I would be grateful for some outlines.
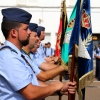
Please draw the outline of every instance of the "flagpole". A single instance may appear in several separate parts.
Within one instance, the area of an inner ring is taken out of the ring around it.
[[[72,58],[71,67],[70,76],[70,80],[72,83],[75,77],[74,73],[75,65],[75,44],[73,44],[73,51]],[[68,93],[68,100],[75,100],[75,94],[72,94]]]
[[[60,43],[60,49],[61,47],[60,51],[62,48],[62,43],[63,35],[65,31],[64,30],[64,2],[63,0],[63,4],[62,13],[62,31]],[[59,79],[62,83],[62,74],[61,72]],[[59,96],[59,100],[62,100],[62,96]]]
[[[65,8],[66,10],[65,6],[66,8],[65,4],[66,0],[64,0],[62,4],[62,31],[60,43],[61,50],[62,50],[62,46],[64,39],[65,33],[67,26],[68,23],[67,18],[67,14],[65,13],[68,13],[64,11],[66,11]],[[65,14],[66,14],[66,15],[65,16]]]
[[[61,5],[62,9],[61,7],[61,12],[62,26],[62,31],[61,29],[62,33],[61,31],[62,35],[61,33],[60,46],[60,51],[62,51],[62,47],[65,35],[65,33],[67,26],[68,22],[67,20],[66,7],[66,3],[65,5],[66,0],[63,0],[61,4],[63,5]],[[60,74],[59,80],[62,82],[62,74]],[[63,99],[61,98],[63,97],[59,96],[59,100]]]
[[[63,7],[62,10],[62,31],[60,43],[60,47],[61,49],[59,50],[62,50],[62,46],[64,38],[65,30],[65,29],[64,25],[65,27],[64,23],[65,19],[64,21],[65,14],[64,16],[64,5],[65,1],[63,1],[62,6]],[[62,74],[61,72],[59,79],[62,83]],[[59,100],[63,99],[62,98],[62,96],[59,96]]]

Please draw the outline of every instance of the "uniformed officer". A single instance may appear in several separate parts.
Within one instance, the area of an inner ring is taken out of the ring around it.
[[[44,54],[48,57],[54,56],[54,51],[52,47],[51,49],[51,43],[49,41],[47,44],[47,47],[44,52],[46,53]]]
[[[24,55],[26,56],[26,58],[30,63],[32,67],[35,72],[35,73],[39,73],[35,75],[37,75],[38,79],[42,81],[46,81],[55,77],[64,71],[65,71],[64,67],[62,66],[60,66],[48,63],[42,61],[41,58],[33,58],[32,55],[34,56],[34,54],[30,52],[32,49],[37,47],[39,40],[38,42],[39,39],[37,35],[36,29],[37,27],[35,26],[38,26],[34,23],[30,23],[29,26],[30,31],[31,29],[31,35],[30,36],[29,43],[26,47],[25,45],[22,50]],[[36,63],[37,65],[38,66],[35,65]],[[41,72],[40,70],[41,68]]]
[[[45,39],[45,27],[42,26],[38,26],[38,31],[37,29],[38,37],[40,38],[40,42],[41,41]],[[38,54],[44,58],[47,56],[45,55],[42,43],[41,43],[37,51],[38,51]]]
[[[40,87],[38,86],[39,84],[35,75],[32,69],[29,65],[25,60],[24,57],[21,52],[21,48],[29,43],[29,39],[31,32],[28,27],[29,22],[32,16],[31,14],[24,10],[17,8],[9,8],[5,9],[2,9],[3,20],[1,26],[1,28],[6,40],[3,47],[0,47],[0,100],[26,100],[26,99],[30,100],[35,99],[40,100],[58,91],[61,93],[68,91],[71,93],[75,93],[76,86],[75,84],[77,83],[71,83],[71,82],[65,85],[64,85],[60,82],[54,82],[52,83],[48,86],[44,87]],[[71,86],[75,88],[70,89],[70,86],[68,85],[73,85]]]
[[[57,57],[46,57],[44,48],[43,47],[42,43],[40,43],[40,45],[37,51],[37,54],[43,58],[46,62],[55,63],[60,59]],[[41,41],[43,41],[45,38],[45,27],[41,26],[38,26],[37,33],[40,40]]]
[[[31,31],[30,39],[29,40],[29,44],[25,46],[22,48],[22,52],[28,62],[32,68],[36,76],[37,75],[39,74],[41,70],[38,68],[37,64],[35,64],[35,61],[33,59],[33,54],[32,56],[30,50],[35,47],[36,47],[36,44],[38,40],[39,39],[37,35],[37,31],[38,25],[34,23],[29,23],[29,28]],[[39,59],[38,63],[40,61]]]
[[[38,86],[39,85],[36,77],[29,67],[21,57],[21,53],[20,50],[23,45],[27,45],[29,41],[30,31],[28,28],[28,25],[32,15],[29,13],[21,9],[17,8],[7,8],[2,10],[3,20],[1,25],[2,27],[3,36],[4,35],[6,40],[3,47],[5,47],[5,48],[0,50],[0,91],[3,91],[1,92],[0,93],[0,100],[25,100],[25,96],[21,96],[25,94],[23,93],[20,94],[22,87],[23,88],[31,83]],[[19,90],[20,92],[18,92]]]

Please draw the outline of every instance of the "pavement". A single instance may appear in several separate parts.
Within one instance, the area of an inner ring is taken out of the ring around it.
[[[85,88],[85,100],[100,100],[100,81],[96,81],[98,80],[94,78],[94,79],[93,83]],[[60,96],[50,96],[45,99],[46,100],[60,100],[59,97]],[[68,100],[68,96],[64,95],[64,97],[63,95],[61,100]],[[47,82],[47,83],[51,83],[52,81],[56,81],[58,77],[56,77],[56,78]],[[75,100],[79,100],[78,97],[77,92],[75,96],[76,97]],[[67,80],[63,80],[63,83],[67,82],[65,81]]]
[[[93,83],[85,88],[85,100],[100,100],[100,81],[98,81],[95,77]],[[60,100],[59,97],[60,96],[50,96],[45,99],[46,100]],[[59,80],[59,76],[58,76],[52,80],[51,80],[46,83],[51,83],[53,81]],[[68,96],[64,96],[66,95],[62,96],[61,100],[68,100]],[[93,60],[94,76],[95,76],[95,60]],[[79,100],[78,97],[77,92],[75,96],[76,97],[75,100]],[[63,83],[67,82],[65,81],[67,80],[62,80]]]

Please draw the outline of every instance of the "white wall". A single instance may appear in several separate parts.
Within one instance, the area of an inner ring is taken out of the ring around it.
[[[92,12],[91,15],[92,27],[93,34],[94,33],[100,33],[100,6],[99,9],[95,8],[90,11]]]
[[[60,6],[61,0],[48,0],[50,1],[46,0],[24,0],[26,1],[22,0],[1,0],[3,1],[0,0],[1,1],[0,4],[0,10],[6,7],[10,7],[11,4],[12,7],[12,5],[16,7],[21,3],[20,8],[24,9],[31,13],[32,15],[31,23],[32,22],[39,24],[37,25],[42,25],[46,27],[47,39],[43,41],[43,43],[46,42],[51,42],[53,48],[55,47],[56,39],[56,35],[55,35],[58,31],[59,24],[60,14]],[[100,3],[96,2],[94,1],[96,0],[91,0],[91,2],[92,10],[91,8],[92,13],[91,11],[92,25],[93,33],[100,33],[100,19],[99,21],[100,15]],[[72,6],[74,5],[76,0],[66,0],[67,7],[67,11],[68,17],[68,19],[70,15],[73,7]],[[1,31],[0,32],[0,41],[3,42],[4,42],[4,38]],[[2,16],[0,12],[0,24],[2,20]],[[4,5],[4,1],[7,2],[5,6]],[[39,19],[41,19],[41,23],[39,23]],[[25,7],[25,2],[27,3]],[[8,2],[10,1],[10,5]],[[98,0],[97,0],[95,1],[100,1]],[[24,5],[23,3],[24,1]],[[12,1],[14,2],[11,2]],[[30,6],[27,6],[28,5]],[[35,6],[32,6],[33,5]]]

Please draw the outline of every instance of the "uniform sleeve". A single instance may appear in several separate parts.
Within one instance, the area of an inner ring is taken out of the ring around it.
[[[5,54],[4,56],[3,54],[1,61],[0,66],[3,66],[1,67],[2,69],[1,68],[2,72],[1,70],[3,77],[5,77],[5,78],[13,89],[16,91],[17,91],[21,89],[31,83],[31,76],[28,70],[27,71],[27,67],[25,67],[25,63],[21,58],[21,57],[16,56],[12,54]]]
[[[41,72],[41,71],[35,62],[36,61],[33,61],[32,66],[36,76],[37,75]]]
[[[47,57],[46,56],[44,52],[43,47],[40,48],[40,46],[37,50],[37,52],[39,55],[40,56],[43,58]]]
[[[36,66],[40,67],[40,65],[44,62],[46,61],[41,58],[36,58],[35,60],[34,58],[34,62],[38,65]]]

